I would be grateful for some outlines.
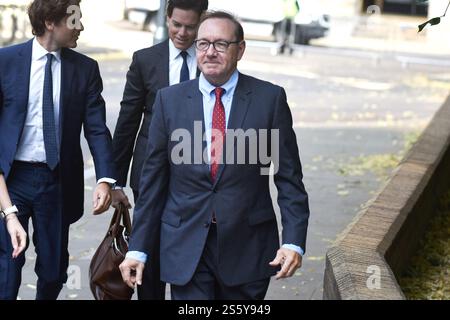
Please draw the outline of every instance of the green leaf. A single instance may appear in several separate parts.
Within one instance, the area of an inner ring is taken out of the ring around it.
[[[433,18],[423,23],[418,26],[419,29],[418,32],[421,32],[429,22],[430,25],[436,25],[440,23],[440,17],[436,17],[434,18]]]

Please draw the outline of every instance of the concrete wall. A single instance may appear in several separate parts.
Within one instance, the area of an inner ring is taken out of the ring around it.
[[[435,212],[439,197],[450,188],[450,117],[450,96],[434,117],[417,142],[396,169],[390,180],[371,205],[359,215],[340,237],[335,246],[327,252],[324,280],[324,299],[405,299],[396,279],[403,271],[407,265]]]

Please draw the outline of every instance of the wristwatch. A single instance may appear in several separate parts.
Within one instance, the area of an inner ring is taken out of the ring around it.
[[[0,210],[0,214],[1,218],[5,218],[9,215],[18,213],[18,210],[16,206],[14,205],[10,207],[5,209]]]

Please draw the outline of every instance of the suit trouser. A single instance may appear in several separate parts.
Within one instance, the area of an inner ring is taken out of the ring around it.
[[[12,201],[19,209],[19,220],[26,232],[31,217],[33,228],[33,234],[32,238],[36,253],[35,271],[38,277],[36,299],[56,300],[67,278],[67,271],[69,254],[67,249],[69,225],[63,221],[60,200],[60,188],[58,168],[52,171],[44,164],[28,163],[15,161],[7,180],[8,190]],[[0,223],[0,299],[15,300],[17,296],[21,282],[21,274],[25,261],[25,250],[16,259],[12,259],[12,247],[10,237],[3,219]],[[27,236],[27,249],[30,240]]]
[[[160,265],[159,261],[160,253],[160,245],[159,241],[160,237],[157,237],[158,241],[153,246],[154,250],[152,255],[149,260],[145,265],[142,277],[142,285],[138,286],[138,300],[165,300],[165,290],[166,284],[160,280]],[[133,189],[135,204],[137,201],[139,193]],[[159,233],[159,229],[157,232]]]
[[[218,258],[217,229],[215,223],[211,223],[206,243],[199,263],[192,279],[186,285],[182,286],[171,285],[171,295],[173,300],[262,300],[265,296],[270,282],[270,278],[255,281],[235,286],[227,286],[221,279],[218,268]]]

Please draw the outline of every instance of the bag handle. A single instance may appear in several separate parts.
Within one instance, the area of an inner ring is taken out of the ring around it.
[[[109,232],[111,232],[113,236],[116,236],[119,229],[120,223],[122,219],[123,223],[125,230],[129,235],[131,232],[131,221],[129,211],[125,206],[124,204],[120,203],[119,202],[119,207],[115,209],[115,211],[110,223],[109,230]]]

